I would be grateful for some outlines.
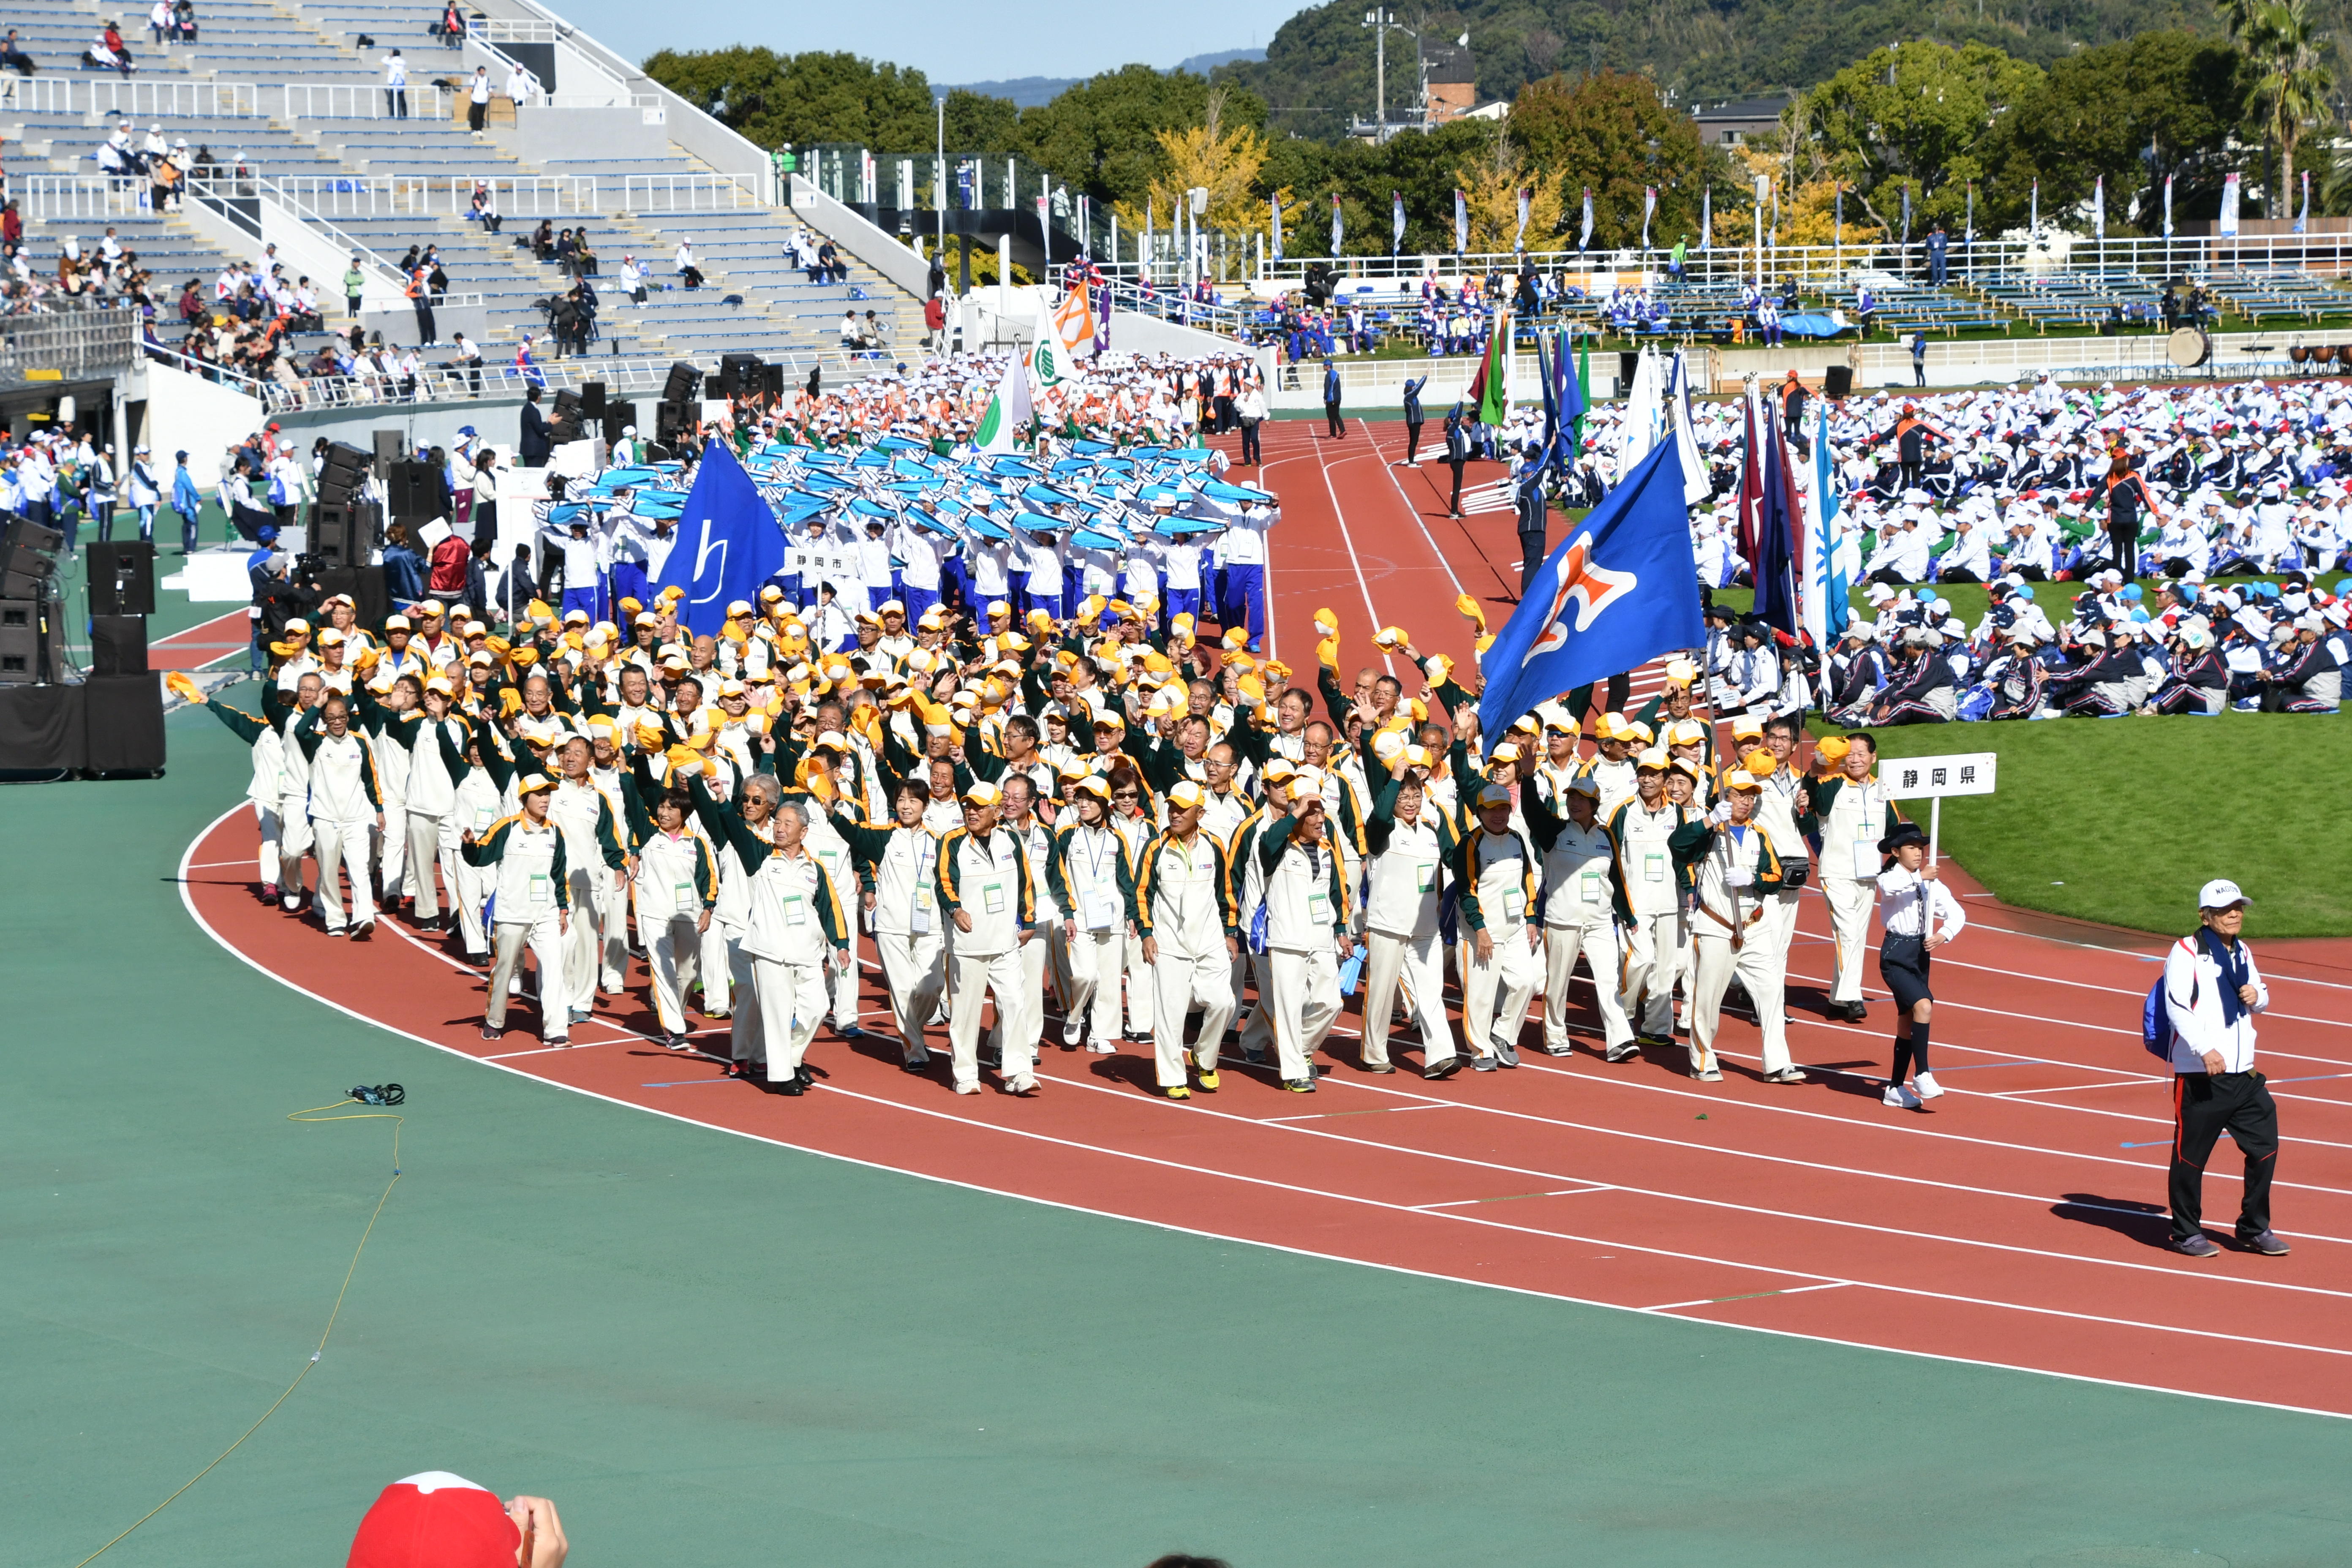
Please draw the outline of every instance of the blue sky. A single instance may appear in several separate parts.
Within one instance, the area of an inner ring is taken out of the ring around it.
[[[763,45],[782,52],[844,50],[919,68],[935,83],[1032,77],[1081,77],[1135,61],[1165,68],[1195,55],[1265,45],[1282,20],[1303,7],[1297,0],[1279,0],[1272,7],[1233,0],[1190,0],[1182,5],[1121,5],[1062,13],[1007,9],[994,12],[947,0],[864,0],[861,4],[763,8],[698,4],[682,12],[634,0],[550,0],[551,9],[623,55],[640,60],[655,50]]]

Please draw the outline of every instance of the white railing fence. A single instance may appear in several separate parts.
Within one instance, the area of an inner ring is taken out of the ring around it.
[[[380,85],[348,83],[288,83],[283,87],[284,100],[282,117],[289,123],[309,120],[394,118],[387,89]],[[410,116],[443,121],[453,115],[448,90],[435,86],[413,84],[405,89]]]
[[[259,89],[256,84],[169,79],[124,79],[118,77],[18,77],[9,72],[0,76],[0,110],[60,114],[102,114],[112,112],[142,120],[252,118],[260,115]]]
[[[698,212],[764,206],[757,175],[709,173],[667,174],[626,174],[621,178],[621,211],[634,214],[654,212]]]
[[[46,222],[83,220],[131,215],[147,208],[150,186],[144,179],[84,174],[19,174],[9,177],[8,193],[27,219]]]
[[[499,215],[504,218],[570,216],[597,213],[597,180],[592,176],[511,176],[305,175],[278,177],[268,182],[274,191],[326,218],[420,216],[468,216],[477,186],[488,186]]]

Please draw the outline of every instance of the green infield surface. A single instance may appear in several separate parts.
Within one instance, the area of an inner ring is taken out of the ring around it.
[[[186,846],[245,788],[247,752],[205,714],[174,715],[168,780],[19,789],[1,933],[11,1007],[0,1117],[9,1412],[0,1447],[9,1481],[0,1564],[70,1568],[184,1483],[267,1410],[310,1356],[390,1172],[391,1122],[289,1123],[356,1083],[404,1083],[403,1174],[375,1225],[320,1364],[249,1442],[101,1561],[111,1568],[333,1564],[374,1493],[397,1477],[437,1468],[558,1501],[578,1565],[1139,1564],[1173,1548],[1226,1555],[1240,1568],[1365,1563],[2291,1565],[2342,1563],[2351,1522],[2352,1426],[2338,1419],[1908,1355],[1902,1301],[1892,1298],[1879,1352],[1568,1303],[1210,1238],[824,1159],[564,1091],[429,1049],[278,984],[216,944],[189,919],[174,880]],[[2105,824],[2047,809],[2042,854],[2063,834],[2167,876],[2189,858],[2178,837],[2128,819]],[[2242,766],[2210,782],[2216,813],[2273,814]],[[2228,1360],[2227,1342],[2183,1338],[2177,1354]]]

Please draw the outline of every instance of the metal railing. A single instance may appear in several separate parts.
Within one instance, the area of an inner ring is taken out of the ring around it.
[[[16,174],[8,179],[8,191],[26,218],[39,221],[65,221],[129,216],[147,208],[150,184],[142,178],[89,174]]]
[[[58,114],[101,114],[112,111],[129,117],[152,120],[180,118],[244,119],[259,116],[259,88],[254,84],[204,81],[181,79],[124,79],[118,77],[17,77],[11,73],[0,77],[0,109]]]
[[[326,217],[370,217],[425,215],[467,216],[477,185],[490,186],[501,217],[554,216],[598,212],[596,178],[590,176],[542,176],[305,175],[278,177],[269,182],[272,188]]]
[[[142,344],[141,352],[150,359],[257,397],[263,396],[268,384],[214,362],[198,358],[158,342]]]
[[[140,327],[134,311],[83,310],[0,319],[0,383],[21,383],[34,378],[68,380],[110,372],[131,362],[137,347]]]
[[[1179,289],[1150,287],[1114,279],[1108,287],[1113,313],[1144,313],[1171,322],[1230,335],[1244,325],[1244,312],[1238,306],[1221,300],[1204,301],[1192,298]]]
[[[534,384],[549,391],[576,390],[589,382],[601,382],[611,395],[656,397],[664,387],[675,358],[642,359],[595,358],[592,355],[536,363],[528,374],[510,363],[486,363],[477,372],[445,362],[424,367],[413,389],[384,376],[303,375],[297,372],[295,387],[275,381],[257,384],[257,393],[273,414],[299,408],[352,408],[394,405],[428,405],[505,398],[521,399]],[[790,361],[796,374],[803,374],[806,367],[793,355]]]
[[[373,84],[338,83],[285,83],[282,118],[289,124],[307,120],[356,119],[380,120],[394,118],[386,88]],[[411,116],[439,121],[452,118],[449,91],[431,85],[412,85],[404,89]]]
[[[562,40],[564,32],[551,20],[503,18],[477,16],[467,21],[468,37],[479,37],[492,42],[508,43],[554,43]]]
[[[2250,268],[2298,270],[2337,275],[2352,272],[2352,232],[2096,239],[2049,231],[2031,241],[2022,236],[1947,239],[1942,258],[1946,282],[1962,284],[2000,274],[2112,269],[2155,275]],[[1583,250],[1324,256],[1309,254],[1262,259],[1255,268],[1255,287],[1285,290],[1301,286],[1308,265],[1327,264],[1339,281],[1392,282],[1408,293],[1432,275],[1451,292],[1465,276],[1516,272],[1523,266],[1566,275],[1614,274],[1612,283],[1653,288],[1666,279],[1671,250],[1655,247]],[[1686,283],[1738,285],[1762,277],[1844,284],[1861,271],[1884,283],[1927,285],[1931,276],[1931,249],[1924,237],[1906,243],[1868,241],[1822,246],[1764,246],[1760,254],[1753,243],[1685,250],[1683,279]]]
[[[764,206],[757,176],[740,174],[684,173],[675,174],[626,174],[621,177],[621,205],[617,210],[629,213],[665,212],[692,212]]]

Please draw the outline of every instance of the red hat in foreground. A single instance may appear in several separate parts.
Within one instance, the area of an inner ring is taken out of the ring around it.
[[[362,1521],[347,1559],[347,1568],[514,1568],[521,1537],[499,1498],[475,1483],[448,1472],[425,1472],[387,1485]]]

